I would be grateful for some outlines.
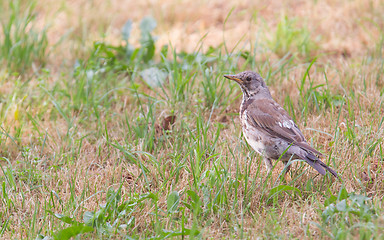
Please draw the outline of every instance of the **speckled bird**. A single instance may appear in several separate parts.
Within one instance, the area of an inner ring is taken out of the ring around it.
[[[269,90],[262,77],[257,73],[250,71],[246,71],[235,75],[224,75],[224,77],[234,81],[240,85],[243,95],[242,102],[240,108],[240,117],[243,133],[249,145],[259,154],[263,156],[268,172],[272,171],[272,160],[276,160],[280,159],[286,166],[286,174],[291,167],[287,165],[290,159],[302,159],[321,174],[325,176],[326,170],[337,178],[337,173],[318,158],[322,156],[321,153],[309,145],[301,131],[289,115],[272,97]]]

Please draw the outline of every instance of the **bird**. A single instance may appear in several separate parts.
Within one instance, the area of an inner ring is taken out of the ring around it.
[[[245,71],[234,75],[224,75],[225,78],[235,81],[240,87],[243,94],[242,102],[240,108],[240,118],[243,134],[248,143],[258,154],[262,156],[268,172],[268,175],[273,169],[272,160],[281,160],[285,165],[285,174],[289,172],[290,168],[289,161],[295,159],[302,159],[322,175],[325,175],[327,171],[337,178],[338,173],[319,159],[324,155],[309,145],[299,128],[289,115],[284,108],[279,105],[272,97],[270,92],[264,80],[258,73],[251,71]]]

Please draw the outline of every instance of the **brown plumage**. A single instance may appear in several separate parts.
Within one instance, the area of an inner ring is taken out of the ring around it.
[[[269,171],[273,168],[271,160],[276,160],[280,158],[286,165],[290,159],[302,159],[324,176],[327,169],[333,176],[337,177],[337,173],[319,159],[322,154],[307,143],[301,131],[288,114],[278,103],[274,101],[263,79],[256,72],[247,71],[234,75],[223,75],[227,78],[236,81],[241,87],[243,94],[243,100],[240,109],[240,115],[243,133],[248,143],[253,149],[264,157],[264,161]]]

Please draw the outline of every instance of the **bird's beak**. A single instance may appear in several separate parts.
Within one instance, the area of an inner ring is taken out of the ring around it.
[[[240,79],[235,77],[237,76],[235,75],[224,75],[224,77],[228,79],[233,80],[240,84],[240,83],[244,82]]]

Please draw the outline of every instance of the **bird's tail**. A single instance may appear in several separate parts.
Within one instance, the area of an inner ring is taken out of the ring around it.
[[[302,158],[312,167],[316,170],[322,175],[325,175],[326,171],[325,170],[329,171],[334,177],[338,178],[338,175],[336,171],[335,171],[324,163],[316,156],[313,153],[309,152],[305,158]]]

